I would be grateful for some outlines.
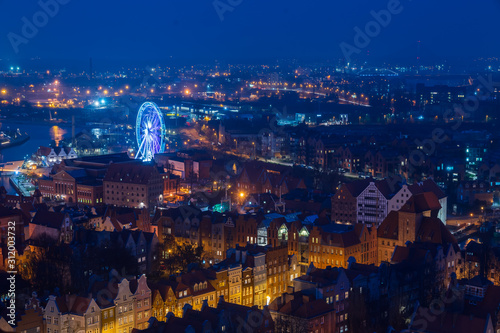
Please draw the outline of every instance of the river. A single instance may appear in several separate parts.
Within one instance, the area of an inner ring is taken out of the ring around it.
[[[1,157],[1,162],[21,160],[32,155],[41,146],[49,146],[54,139],[57,142],[65,138],[69,138],[71,135],[71,124],[56,124],[58,125],[43,123],[21,122],[3,121],[0,124],[0,130],[7,130],[8,127],[12,130],[20,129],[21,133],[27,133],[30,135],[30,139],[26,142],[20,145],[4,149],[0,151]],[[0,176],[0,186],[4,186],[9,194],[17,194],[10,184],[8,176]]]

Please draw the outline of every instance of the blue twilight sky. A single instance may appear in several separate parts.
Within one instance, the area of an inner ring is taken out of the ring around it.
[[[355,25],[362,28],[373,19],[369,12],[387,8],[389,0],[352,0],[346,1],[324,0],[215,0],[233,10],[224,12],[222,22],[214,6],[214,0],[119,0],[40,0],[44,2],[59,1],[65,3],[34,36],[26,39],[27,43],[19,44],[17,54],[9,41],[9,32],[22,36],[23,16],[33,23],[33,16],[42,9],[37,0],[0,0],[0,59],[17,60],[39,57],[43,59],[85,59],[130,60],[185,59],[235,59],[310,58],[332,59],[342,57],[339,42],[353,43]],[[415,58],[417,54],[417,40],[421,41],[421,58],[442,57],[500,56],[498,19],[500,15],[500,0],[410,0],[401,0],[402,12],[393,16],[390,24],[379,32],[361,52],[362,57],[383,58]]]

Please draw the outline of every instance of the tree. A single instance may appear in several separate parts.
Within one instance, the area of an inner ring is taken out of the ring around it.
[[[44,234],[37,239],[37,245],[30,251],[26,251],[22,258],[19,259],[18,268],[19,273],[23,279],[30,282],[34,290],[43,291],[47,290],[51,291],[58,288],[64,291],[68,290],[72,284],[72,279],[70,267],[72,252],[71,248],[65,244],[58,245],[49,237]]]
[[[168,234],[163,236],[162,241],[158,243],[155,250],[157,254],[157,260],[154,261],[151,271],[148,274],[148,281],[159,281],[164,278],[168,277],[168,272],[166,272],[166,267],[165,262],[173,253],[176,250],[177,246],[174,235]]]
[[[138,268],[137,261],[130,252],[130,250],[121,246],[117,242],[107,241],[97,246],[87,246],[83,245],[81,249],[81,262],[75,262],[78,266],[83,268],[85,274],[105,274],[114,269],[118,271],[124,271],[128,274],[134,274],[138,273]]]
[[[180,245],[177,245],[172,249],[167,252],[167,256],[164,260],[164,268],[169,274],[173,274],[185,271],[187,270],[189,264],[201,264],[203,260],[202,258],[203,254],[203,247],[199,245],[195,246],[191,244],[184,244]]]
[[[275,321],[275,328],[274,333],[307,333],[310,331],[308,321],[305,319],[297,317],[279,315]]]
[[[74,250],[71,260],[71,270],[72,274],[75,278],[72,287],[76,290],[85,290],[88,286],[88,279],[77,278],[80,277],[88,277],[93,274],[102,275],[107,275],[111,270],[115,270],[125,275],[134,275],[138,273],[138,266],[137,261],[131,253],[129,249],[122,247],[118,242],[106,241],[98,245],[80,244],[72,246]]]
[[[388,318],[390,326],[395,328],[398,332],[406,327],[406,317],[403,309],[403,305],[406,305],[405,300],[404,291],[400,288],[396,288],[396,292],[392,296],[390,299],[389,309],[388,314]]]
[[[352,332],[369,332],[369,328],[367,326],[368,313],[366,305],[366,299],[367,295],[365,295],[370,290],[366,290],[364,295],[359,288],[353,288],[355,290],[351,292],[349,318],[349,325]]]

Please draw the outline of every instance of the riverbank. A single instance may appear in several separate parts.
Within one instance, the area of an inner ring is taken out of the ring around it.
[[[31,181],[21,174],[15,174],[10,177],[9,180],[11,184],[18,194],[23,196],[28,197],[32,195],[36,188],[31,182]]]
[[[26,134],[25,134],[13,140],[7,141],[2,142],[0,145],[0,151],[4,149],[10,148],[13,147],[24,144],[25,143],[30,139],[30,136]]]
[[[28,121],[16,121],[15,123],[5,120],[0,122],[2,126],[1,129],[5,131],[9,128],[12,129],[19,129],[21,133],[28,133],[30,139],[17,145],[2,149],[0,153],[2,156],[0,162],[23,160],[30,157],[34,153],[37,151],[40,146],[50,146],[51,143],[69,139],[72,133],[71,124],[61,125],[63,124],[56,125],[48,123],[39,123]],[[80,127],[76,127],[76,133],[82,130]]]

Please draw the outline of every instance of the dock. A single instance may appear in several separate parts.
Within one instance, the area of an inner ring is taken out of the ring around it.
[[[18,194],[27,197],[32,196],[32,195],[36,188],[35,185],[32,184],[30,180],[26,178],[24,174],[13,174],[9,179],[10,182]]]

